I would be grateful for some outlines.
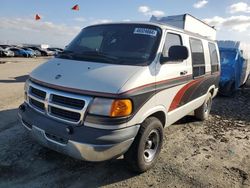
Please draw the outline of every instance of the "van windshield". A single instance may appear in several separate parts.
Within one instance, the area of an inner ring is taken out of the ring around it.
[[[161,36],[161,29],[157,26],[142,24],[106,24],[100,25],[87,27],[83,29],[80,33],[65,49],[62,53],[57,56],[59,58],[63,58],[77,60],[84,60],[88,61],[109,63],[116,64],[139,65],[148,65],[155,57],[157,51]]]

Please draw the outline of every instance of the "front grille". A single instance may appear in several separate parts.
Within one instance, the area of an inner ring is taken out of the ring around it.
[[[79,121],[81,116],[80,113],[69,111],[54,107],[51,106],[50,109],[50,114],[57,116],[57,117],[72,121],[77,122]]]
[[[56,104],[66,105],[66,106],[75,108],[80,109],[82,109],[84,107],[85,103],[83,100],[75,99],[67,97],[57,95],[53,94],[52,97],[52,102]]]
[[[32,82],[30,82],[27,94],[28,102],[30,106],[31,107],[49,117],[65,122],[78,125],[79,124],[83,122],[83,118],[88,105],[92,99],[92,97],[79,95],[77,94],[73,94],[49,88],[35,84]]]
[[[30,103],[34,106],[40,110],[44,111],[45,110],[45,106],[44,103],[42,103],[38,101],[31,98],[30,99]]]
[[[44,100],[46,96],[46,92],[40,90],[32,87],[30,87],[30,92],[39,98]]]

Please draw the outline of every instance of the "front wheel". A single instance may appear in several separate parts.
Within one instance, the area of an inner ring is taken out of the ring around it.
[[[209,93],[206,98],[204,104],[203,102],[202,106],[195,110],[195,117],[200,120],[203,121],[208,119],[211,109],[212,103],[212,97],[211,93]]]
[[[163,126],[161,122],[157,118],[153,117],[149,117],[143,122],[135,139],[129,150],[124,154],[124,158],[127,163],[128,163],[130,168],[134,171],[141,173],[146,171],[154,166],[158,158],[163,142]]]

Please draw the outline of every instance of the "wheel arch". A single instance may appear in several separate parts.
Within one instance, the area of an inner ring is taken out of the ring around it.
[[[154,108],[149,110],[148,112],[143,115],[140,121],[141,123],[147,119],[149,117],[155,117],[160,120],[164,128],[167,122],[167,112],[165,107],[163,106],[157,106],[155,107]]]
[[[215,85],[211,85],[213,86],[210,86],[207,92],[208,93],[206,94],[211,93],[213,99],[214,96],[215,98],[216,93],[216,89]]]

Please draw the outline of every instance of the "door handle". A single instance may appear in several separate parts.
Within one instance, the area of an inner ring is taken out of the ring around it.
[[[179,75],[185,75],[189,72],[185,71],[183,71],[179,73],[181,74]]]

